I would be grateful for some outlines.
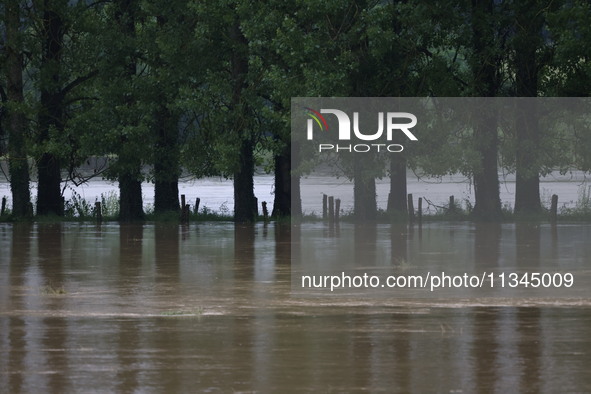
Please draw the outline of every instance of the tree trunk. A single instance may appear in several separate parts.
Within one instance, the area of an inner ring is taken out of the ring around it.
[[[274,159],[275,169],[274,168],[275,176],[274,204],[273,208],[272,215],[274,217],[290,216],[291,214],[291,163],[291,157],[290,146],[286,145],[282,150],[281,154],[277,154]]]
[[[477,219],[489,221],[501,220],[501,205],[499,191],[498,168],[497,166],[498,154],[497,120],[494,108],[483,108],[475,126],[474,135],[475,148],[479,153],[479,161],[473,175],[474,179],[475,202],[473,214]]]
[[[539,162],[540,138],[536,113],[535,102],[524,102],[525,107],[520,108],[516,130],[516,180],[515,213],[536,213],[541,211],[541,206],[539,186]],[[534,0],[516,3],[516,23],[517,33],[514,41],[516,88],[516,97],[536,97],[538,88],[538,63],[536,54],[537,50],[542,44],[542,29],[544,21],[540,8]]]
[[[375,221],[377,214],[376,191],[375,178],[373,165],[373,158],[371,153],[352,153],[353,166],[354,200],[354,219],[358,223]],[[357,60],[356,69],[351,72],[349,76],[352,97],[370,97],[374,96],[375,92],[372,80],[375,64],[372,62],[365,36],[364,37],[356,33],[354,40],[354,44],[351,49],[351,55]],[[367,5],[367,1],[363,0],[356,2],[356,6],[363,10]]]
[[[54,155],[50,153],[44,153],[39,161],[37,165],[38,179],[37,210],[37,215],[41,215],[54,214],[62,217],[64,213],[63,199],[62,199],[60,186],[61,182],[61,172],[59,159]]]
[[[180,154],[178,143],[178,120],[174,113],[165,104],[171,100],[170,94],[164,94],[165,86],[160,86],[161,93],[158,99],[158,107],[155,113],[155,125],[156,139],[154,153],[154,174],[155,196],[154,209],[156,213],[180,210],[178,183],[180,172],[179,158]],[[156,68],[155,72],[166,69],[171,66],[160,55],[156,61]],[[159,15],[156,20],[160,31],[166,31],[168,22],[166,17]],[[175,86],[174,82],[167,82],[166,91]],[[158,85],[164,85],[160,81]]]
[[[8,134],[9,138],[8,151],[10,182],[12,197],[12,215],[17,217],[31,216],[30,207],[31,202],[29,184],[30,179],[24,137],[26,126],[26,119],[23,113],[17,109],[11,109],[8,114]],[[22,55],[18,50],[20,19],[19,1],[11,0],[5,5],[6,43],[6,65],[7,101],[13,104],[13,108],[21,106],[24,102],[22,74],[23,70]]]
[[[399,153],[395,154],[391,154],[390,163],[390,190],[387,209],[389,214],[401,214],[405,217],[408,213],[407,206],[407,189],[406,166],[406,159]]]
[[[541,203],[539,183],[539,167],[538,163],[539,149],[538,123],[536,113],[536,105],[535,101],[520,101],[519,110],[516,127],[516,137],[517,141],[516,154],[516,191],[514,212],[517,214],[538,213],[542,210]]]
[[[118,179],[120,194],[120,204],[119,221],[126,222],[143,220],[144,216],[141,184],[143,178],[141,173],[142,163],[135,153],[129,153],[128,150],[120,149],[118,159]],[[119,9],[117,10],[116,19],[123,35],[131,37],[135,36],[135,9],[136,3],[132,0],[124,0],[118,3]],[[124,65],[124,73],[123,78],[127,80],[128,86],[132,86],[132,81],[136,74],[136,62],[135,55],[131,54]],[[125,105],[130,107],[135,105],[135,98],[131,96],[125,99]],[[124,134],[120,138],[122,146],[131,143]],[[133,126],[137,126],[135,119],[130,119],[128,125]]]
[[[43,46],[41,64],[41,73],[42,83],[40,92],[39,135],[38,141],[41,145],[51,140],[50,131],[63,132],[63,99],[60,87],[60,67],[64,33],[64,23],[60,15],[50,7],[49,1],[45,0],[43,18]],[[37,164],[38,180],[37,215],[53,214],[63,216],[63,203],[60,186],[61,182],[61,168],[59,159],[53,152],[43,152]]]
[[[529,213],[537,213],[541,211],[541,199],[539,189],[539,177],[531,175],[524,174],[523,171],[517,171],[516,182],[515,211],[516,214]],[[525,166],[523,163],[521,167]]]
[[[144,218],[141,183],[141,168],[139,164],[133,166],[137,169],[134,171],[127,170],[119,175],[118,179],[120,195],[120,204],[119,221],[128,222],[145,219]]]
[[[253,143],[251,138],[245,138],[241,141],[239,153],[239,161],[238,166],[234,173],[234,199],[235,207],[234,218],[236,223],[247,222],[252,222],[256,219],[257,205],[254,193],[254,162]]]
[[[243,95],[243,91],[246,87],[246,77],[249,71],[248,64],[248,43],[241,30],[239,24],[236,20],[234,25],[230,27],[230,36],[235,46],[231,61],[231,72],[233,87],[233,93],[231,106],[234,118],[232,130],[235,138],[239,145],[236,166],[234,170],[234,203],[235,209],[234,216],[235,222],[252,222],[256,219],[257,207],[254,191],[254,148],[255,144],[251,120],[248,111],[248,106]]]
[[[371,161],[357,153],[354,153],[354,209],[355,221],[358,223],[375,220],[377,215],[376,192],[376,187],[375,178],[372,174]]]
[[[300,175],[296,174],[290,173],[291,206],[291,218],[299,218],[303,215],[302,209]],[[300,165],[300,146],[298,142],[294,142],[291,147],[290,156],[291,154],[291,162],[290,167],[292,170]]]
[[[177,126],[174,115],[163,105],[160,105],[160,109],[156,115],[156,129],[157,134],[155,150],[154,172],[155,184],[155,201],[154,210],[158,213],[169,211],[179,211],[180,207],[179,202],[179,194],[178,181],[180,173],[179,160],[178,133]]]
[[[481,114],[475,127],[473,138],[475,150],[479,153],[478,162],[473,170],[475,197],[475,204],[473,214],[477,219],[486,220],[501,220],[501,207],[499,191],[498,168],[498,138],[496,110],[483,105]],[[474,87],[477,95],[483,97],[493,97],[497,95],[500,84],[498,74],[497,46],[493,21],[494,1],[490,0],[482,1],[472,0],[472,22],[471,20],[473,53],[470,63],[472,71]]]

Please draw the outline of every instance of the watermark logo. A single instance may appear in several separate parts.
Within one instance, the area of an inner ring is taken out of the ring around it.
[[[378,123],[376,132],[363,129],[360,126],[360,119],[359,112],[353,112],[353,122],[346,112],[338,109],[321,109],[318,111],[308,107],[303,107],[310,119],[307,119],[307,140],[314,140],[314,129],[318,129],[321,131],[329,131],[329,126],[327,121],[323,114],[333,115],[336,119],[338,123],[338,141],[373,141],[384,140],[384,132],[386,143],[374,143],[370,144],[366,143],[345,145],[339,144],[322,143],[318,145],[319,152],[328,151],[333,151],[337,152],[342,151],[354,152],[385,151],[393,153],[400,152],[405,148],[400,144],[394,144],[388,143],[393,140],[395,133],[402,133],[411,141],[416,141],[419,139],[409,130],[417,125],[417,118],[414,114],[406,112],[377,112]]]
[[[311,118],[312,119],[308,119],[308,140],[312,139],[313,120],[314,121],[319,125],[320,130],[324,130],[328,131],[328,125],[324,117],[319,112],[307,107],[304,107],[307,113]]]

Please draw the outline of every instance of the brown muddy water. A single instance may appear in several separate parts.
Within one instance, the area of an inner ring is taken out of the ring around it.
[[[340,296],[293,294],[290,227],[278,225],[237,227],[229,223],[179,225],[167,224],[136,225],[59,223],[51,224],[0,224],[0,393],[135,392],[436,392],[440,393],[591,392],[591,299],[549,299],[471,300],[360,298],[352,294]],[[433,255],[455,249],[454,262],[473,267],[488,256],[495,256],[495,264],[504,267],[524,261],[528,268],[551,256],[554,262],[579,269],[589,263],[590,225],[564,225],[554,229],[539,226],[516,237],[513,225],[505,225],[491,235],[484,230],[475,238],[473,224],[432,224],[424,227],[422,235],[406,238],[406,259],[413,264],[432,263]],[[302,233],[312,233],[319,225],[302,226]]]

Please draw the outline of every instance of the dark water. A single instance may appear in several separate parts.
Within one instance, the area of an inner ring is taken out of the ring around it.
[[[591,310],[588,299],[569,303],[559,298],[539,304],[514,300],[504,305],[455,301],[448,303],[431,300],[359,299],[354,296],[334,298],[320,295],[301,297],[292,294],[290,227],[272,225],[235,228],[233,224],[151,225],[95,225],[67,224],[0,224],[0,393],[33,392],[394,392],[486,393],[493,392],[591,392]],[[505,227],[500,234],[483,230],[471,239],[472,227],[459,225],[442,240],[436,232],[407,240],[406,259],[430,258],[442,248],[441,243],[472,252],[454,254],[454,259],[494,258],[502,265],[504,249],[531,265],[546,258],[552,249],[548,249],[544,231],[523,231],[517,236]],[[589,226],[576,225],[558,229],[558,239],[588,237]],[[579,264],[589,260],[585,243],[578,242],[583,251],[569,254]],[[554,257],[560,263],[560,246]]]

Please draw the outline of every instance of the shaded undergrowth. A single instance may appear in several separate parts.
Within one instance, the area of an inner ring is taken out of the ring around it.
[[[99,199],[91,202],[72,189],[71,198],[64,203],[64,217],[54,215],[36,216],[32,218],[14,218],[8,206],[0,217],[0,222],[8,222],[28,220],[34,220],[39,222],[78,221],[98,221],[100,216],[103,222],[117,221],[119,213],[119,199],[115,191],[101,194]],[[438,206],[425,199],[427,203],[421,215],[416,211],[412,219],[407,212],[388,212],[384,210],[377,210],[375,221],[379,223],[405,222],[468,221],[481,221],[473,213],[473,206],[469,200],[459,201],[451,199],[447,205]],[[591,221],[591,186],[585,186],[580,188],[578,199],[571,208],[564,204],[558,208],[556,220],[561,222],[574,221]],[[224,222],[233,221],[233,214],[224,202],[216,211],[203,205],[198,212],[190,211],[187,219],[191,222]],[[553,220],[549,207],[544,207],[540,212],[525,214],[515,214],[510,205],[503,205],[501,216],[493,218],[495,221],[508,222],[527,222],[534,221],[541,222]],[[180,213],[175,211],[163,212],[154,212],[154,206],[149,204],[145,209],[145,220],[159,222],[181,222]],[[338,214],[340,222],[355,222],[355,216],[352,210],[347,211],[341,210]],[[303,216],[300,221],[307,222],[322,221],[326,219],[313,212]],[[267,218],[278,223],[285,223],[291,221],[291,217]],[[262,216],[258,216],[257,221],[266,220]],[[97,211],[99,206],[96,202],[100,202],[100,215]]]

